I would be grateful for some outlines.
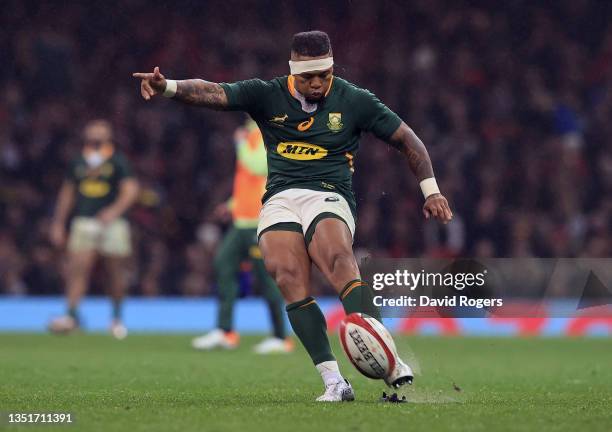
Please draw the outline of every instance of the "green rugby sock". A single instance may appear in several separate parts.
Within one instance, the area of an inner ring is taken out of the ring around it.
[[[323,314],[313,297],[307,297],[306,299],[287,305],[286,308],[290,322],[295,333],[298,337],[307,351],[315,365],[327,361],[336,361],[331,349],[327,334],[327,325]]]
[[[341,292],[339,296],[347,315],[353,313],[364,313],[380,321],[381,319],[380,308],[373,304],[373,295],[372,291],[365,281],[359,279],[355,279],[347,283]]]

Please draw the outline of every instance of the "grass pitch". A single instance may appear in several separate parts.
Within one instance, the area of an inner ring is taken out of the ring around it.
[[[385,388],[380,381],[368,380],[357,373],[345,358],[334,335],[332,340],[344,374],[353,383],[357,398],[355,403],[321,404],[313,401],[323,391],[320,379],[301,347],[293,354],[262,357],[252,353],[251,348],[258,338],[244,337],[239,351],[202,353],[190,349],[190,336],[131,335],[125,341],[116,341],[106,335],[80,335],[68,336],[0,334],[0,430],[137,431],[384,431],[388,431],[589,430],[612,430],[612,341],[605,339],[540,339],[396,338],[400,352],[413,351],[421,371],[413,386],[406,394],[411,403],[398,405],[382,404],[377,401]],[[8,425],[7,412],[71,412],[75,421],[72,425]]]

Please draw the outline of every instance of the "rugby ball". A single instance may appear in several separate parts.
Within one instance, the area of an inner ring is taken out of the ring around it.
[[[395,368],[396,358],[396,347],[387,329],[377,320],[363,313],[352,313],[345,317],[340,324],[339,335],[342,346],[348,358],[360,373],[371,379],[383,379]]]

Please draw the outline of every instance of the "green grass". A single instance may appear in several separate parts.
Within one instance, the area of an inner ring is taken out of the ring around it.
[[[368,380],[357,373],[343,356],[334,336],[334,347],[345,375],[352,381],[357,397],[355,403],[319,404],[312,401],[323,391],[320,379],[301,348],[294,354],[287,356],[259,357],[249,350],[258,338],[244,338],[239,351],[203,353],[190,350],[190,336],[133,335],[121,343],[105,335],[81,335],[69,336],[0,334],[0,430],[145,431],[335,431],[546,430],[611,430],[612,423],[612,341],[604,339],[482,339],[398,338],[399,350],[415,352],[422,373],[408,392],[409,404],[393,405],[376,402],[384,389],[380,381]],[[8,426],[6,412],[72,412],[76,420],[72,426]],[[453,382],[462,390],[455,391]]]

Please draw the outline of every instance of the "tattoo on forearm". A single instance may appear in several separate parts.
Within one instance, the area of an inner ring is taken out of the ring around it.
[[[187,80],[181,80],[177,82],[177,90],[176,95],[172,98],[188,104],[207,107],[213,109],[221,110],[226,108],[228,103],[226,94],[223,88],[219,84],[198,79],[191,79]]]
[[[434,176],[433,169],[429,155],[423,143],[407,125],[402,124],[390,139],[391,143],[406,155],[410,168],[419,181]]]

